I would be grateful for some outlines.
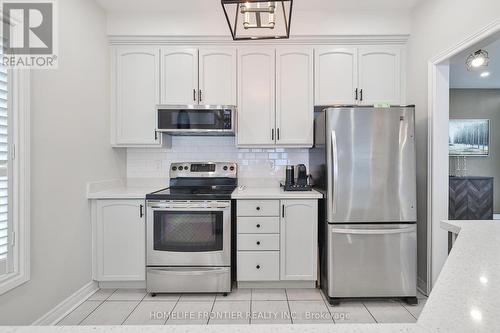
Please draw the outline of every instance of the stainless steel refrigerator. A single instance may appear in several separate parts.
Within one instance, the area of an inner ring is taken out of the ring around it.
[[[320,206],[320,235],[321,285],[332,304],[338,303],[342,298],[373,297],[401,297],[412,303],[416,302],[417,289],[416,284],[417,269],[416,234],[416,172],[415,167],[414,106],[379,108],[364,106],[347,106],[343,107],[317,107],[315,114],[315,143],[310,152],[310,167],[312,181],[315,187],[323,192],[325,198]]]

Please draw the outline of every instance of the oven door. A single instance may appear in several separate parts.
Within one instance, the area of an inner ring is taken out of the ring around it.
[[[177,202],[173,201],[148,201],[148,206],[146,218],[147,245],[147,266],[230,266],[230,245],[231,205],[230,201],[210,201],[206,202],[186,201]]]

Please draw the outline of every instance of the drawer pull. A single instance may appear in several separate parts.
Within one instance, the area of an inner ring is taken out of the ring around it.
[[[256,227],[259,228],[262,226],[259,224],[257,224]]]
[[[256,267],[257,269],[261,269],[259,268],[262,266],[258,265]]]
[[[258,211],[261,209],[258,205],[256,208],[257,212]]]
[[[257,241],[256,244],[259,245],[262,243],[259,241]]]

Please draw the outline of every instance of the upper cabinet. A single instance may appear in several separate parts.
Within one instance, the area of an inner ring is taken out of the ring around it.
[[[236,83],[237,77],[236,54],[236,50],[231,48],[215,48],[211,49],[199,49],[199,104],[210,105],[236,105]]]
[[[402,79],[401,48],[388,46],[372,46],[356,48],[319,48],[315,50],[315,105],[352,104],[369,105],[377,103],[387,103],[397,105],[402,103]]]
[[[275,144],[275,48],[253,48],[239,50],[238,73],[238,124],[237,143],[241,146],[270,146]]]
[[[194,48],[180,49],[173,49],[161,48],[161,103],[164,104],[178,105],[197,104],[198,98],[198,50]]]
[[[276,128],[277,132],[276,139],[276,144],[290,146],[312,146],[313,142],[313,118],[314,114],[313,87],[313,49],[303,48],[295,49],[278,49],[276,53]]]
[[[111,141],[113,146],[161,146],[161,137],[155,132],[156,124],[156,116],[155,107],[159,102],[160,84],[159,80],[160,66],[159,49],[152,47],[122,47],[112,49],[112,129]]]
[[[182,105],[196,104],[203,105],[236,105],[236,50],[232,48],[212,48],[214,49],[196,48],[161,48],[161,104]]]
[[[267,147],[271,146],[292,147],[311,147],[313,138],[313,114],[314,110],[313,95],[313,53],[311,48],[263,48],[240,49],[238,60],[238,146],[245,147]]]

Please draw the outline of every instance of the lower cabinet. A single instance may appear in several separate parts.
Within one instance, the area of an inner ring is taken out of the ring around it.
[[[293,199],[289,200],[237,200],[237,280],[243,282],[288,281],[317,281],[317,253],[318,249],[317,238],[317,200]]]
[[[93,258],[93,279],[97,281],[145,281],[145,237],[144,200],[126,199],[121,200],[92,200],[91,204],[92,218]]]

